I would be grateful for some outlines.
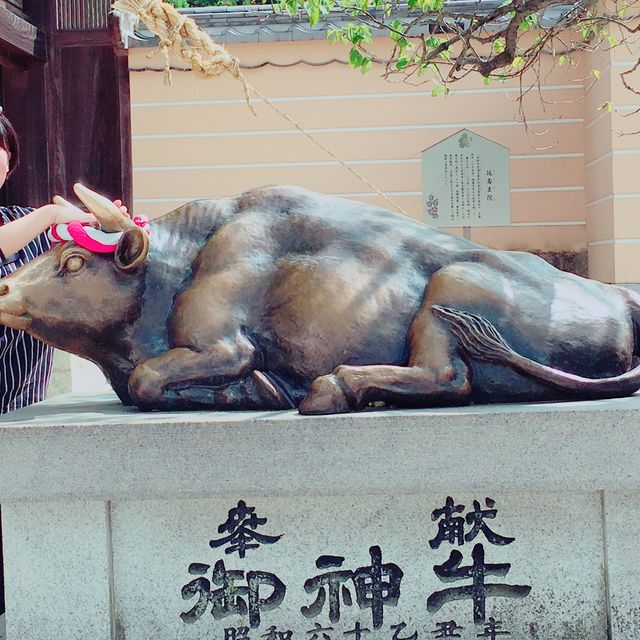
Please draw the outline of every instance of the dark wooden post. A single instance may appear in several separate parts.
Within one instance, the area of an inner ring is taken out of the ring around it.
[[[23,165],[6,189],[11,202],[36,206],[48,202],[55,192],[73,200],[72,183],[80,181],[112,198],[120,197],[131,207],[131,152],[129,82],[127,56],[120,43],[117,30],[109,21],[110,0],[22,0],[22,15],[17,9],[12,19],[32,30],[32,53],[25,46],[16,54],[11,45],[2,39],[2,14],[0,10],[0,65],[2,69],[3,106],[19,132],[23,143]]]
[[[3,203],[30,204],[37,205],[48,201],[50,190],[48,141],[47,136],[48,128],[45,101],[46,36],[42,26],[44,22],[41,15],[32,17],[14,13],[0,6],[0,67],[2,82],[2,103],[5,111],[16,127],[21,137],[23,152],[23,165],[0,194],[0,199]],[[19,33],[22,37],[17,40],[11,37],[11,33]]]

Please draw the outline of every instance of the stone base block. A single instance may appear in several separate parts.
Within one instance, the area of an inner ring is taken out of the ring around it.
[[[633,525],[640,515],[640,397],[600,402],[388,412],[312,418],[286,412],[140,414],[120,406],[113,396],[63,396],[0,419],[0,445],[8,454],[0,471],[8,639],[205,640],[423,640],[430,638],[541,640],[636,640],[640,635],[640,568]]]

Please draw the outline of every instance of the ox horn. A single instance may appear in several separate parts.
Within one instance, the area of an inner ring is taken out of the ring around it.
[[[122,212],[114,203],[107,198],[89,189],[80,183],[76,183],[73,187],[75,193],[79,198],[95,216],[100,223],[102,230],[109,232],[113,232],[124,231],[136,225],[127,217]]]

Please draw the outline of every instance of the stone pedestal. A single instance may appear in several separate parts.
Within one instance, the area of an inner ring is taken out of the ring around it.
[[[65,395],[0,419],[0,443],[4,456],[0,474],[8,639],[185,640],[420,640],[428,638],[511,638],[515,640],[636,640],[640,635],[640,570],[635,524],[640,516],[640,397],[596,402],[382,412],[309,418],[292,412],[186,413],[141,413],[121,406],[113,395]]]

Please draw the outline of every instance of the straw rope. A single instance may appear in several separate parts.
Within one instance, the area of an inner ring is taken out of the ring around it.
[[[250,101],[250,93],[253,93],[311,141],[401,213],[408,215],[404,210],[363,176],[338,157],[326,146],[307,131],[254,87],[247,82],[240,69],[240,61],[222,46],[213,42],[209,35],[197,26],[194,20],[180,13],[170,4],[161,0],[114,0],[112,7],[114,11],[132,14],[144,23],[160,40],[158,50],[162,52],[165,62],[165,84],[171,84],[170,52],[175,51],[193,70],[198,77],[207,79],[218,77],[226,72],[242,83],[245,99],[253,114],[257,115]]]

